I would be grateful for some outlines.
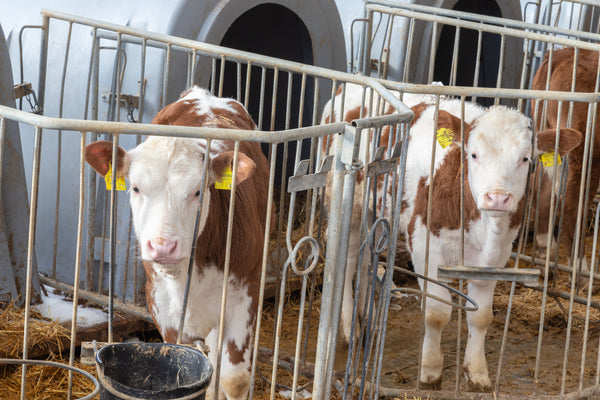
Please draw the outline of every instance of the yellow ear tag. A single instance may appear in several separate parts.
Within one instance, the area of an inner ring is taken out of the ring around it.
[[[230,190],[232,186],[232,171],[231,169],[228,165],[224,170],[220,179],[215,182],[215,188],[217,189],[226,190]]]
[[[556,152],[552,151],[551,152],[547,152],[540,155],[539,158],[542,163],[544,167],[549,167],[554,166],[554,161],[555,153]],[[559,154],[556,155],[557,159],[557,165],[561,165],[561,159]]]
[[[437,131],[437,140],[440,145],[443,149],[447,148],[453,141],[453,132],[451,129],[445,128],[439,128]]]
[[[104,180],[105,178],[106,189],[108,190],[112,190],[112,164],[110,161],[108,164],[108,171],[105,175]],[[119,191],[125,191],[126,189],[126,184],[125,180],[123,176],[117,175],[116,186],[116,190]]]

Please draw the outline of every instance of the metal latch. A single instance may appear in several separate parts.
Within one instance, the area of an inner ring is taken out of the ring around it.
[[[22,82],[14,86],[15,99],[20,99],[25,97],[30,106],[33,113],[37,114],[41,114],[41,112],[35,92],[33,91],[31,83],[27,82]]]

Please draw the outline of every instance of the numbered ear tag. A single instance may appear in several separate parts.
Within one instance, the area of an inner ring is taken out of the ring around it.
[[[556,165],[554,164],[555,152],[553,151],[549,152],[547,152],[540,155],[539,158],[542,163],[543,167],[550,167]],[[561,159],[559,154],[556,154],[557,160],[557,165],[561,165],[562,164]]]
[[[437,131],[437,140],[440,145],[443,149],[447,148],[453,141],[453,132],[451,129],[445,128],[439,128]]]
[[[105,175],[104,180],[105,178],[106,189],[108,190],[112,190],[112,164],[110,161],[108,164],[108,171]],[[116,188],[114,188],[118,191],[125,191],[126,189],[126,183],[124,177],[117,174],[116,184]]]
[[[224,170],[219,180],[215,182],[215,188],[217,189],[226,190],[230,190],[232,186],[232,171],[230,167],[229,166],[224,169]]]

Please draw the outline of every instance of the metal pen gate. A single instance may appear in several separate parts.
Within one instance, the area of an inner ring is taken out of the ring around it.
[[[562,257],[557,264],[541,259],[545,274],[539,304],[536,296],[525,300],[537,306],[533,350],[524,361],[510,353],[523,350],[518,341],[529,343],[514,327],[530,323],[522,305],[526,290],[512,283],[496,289],[505,294],[494,331],[492,373],[494,392],[488,395],[463,393],[460,384],[460,351],[456,351],[456,366],[444,373],[451,383],[438,392],[418,391],[420,306],[412,297],[391,296],[392,270],[395,265],[401,185],[397,186],[392,203],[399,208],[391,216],[362,221],[361,239],[373,249],[371,268],[382,260],[386,274],[374,276],[370,316],[373,325],[355,348],[337,345],[338,322],[350,221],[346,214],[352,210],[355,174],[361,169],[379,171],[378,161],[400,166],[397,182],[402,182],[402,166],[411,112],[390,91],[479,99],[508,104],[530,114],[529,101],[587,102],[595,107],[597,95],[527,90],[545,46],[561,45],[598,51],[597,35],[394,2],[367,2],[366,42],[361,64],[364,75],[370,75],[371,58],[378,60],[378,78],[386,78],[386,58],[398,55],[394,43],[404,39],[409,46],[401,49],[404,69],[402,83],[342,73],[53,12],[44,12],[38,94],[45,117],[1,107],[0,117],[19,122],[30,166],[31,214],[29,252],[33,255],[36,243],[57,235],[35,232],[37,219],[51,216],[57,221],[55,231],[65,236],[53,240],[71,251],[58,251],[56,274],[41,278],[43,282],[73,294],[75,304],[79,298],[107,305],[109,309],[148,319],[148,313],[140,302],[144,276],[137,264],[126,195],[109,193],[82,164],[82,146],[104,135],[132,148],[145,135],[175,135],[265,142],[271,169],[270,192],[278,210],[277,221],[270,221],[275,233],[264,252],[261,289],[266,298],[276,294],[277,301],[265,301],[254,343],[252,398],[275,397],[283,384],[291,389],[293,399],[312,381],[313,398],[398,396],[413,395],[432,398],[526,398],[591,398],[599,393],[599,368],[590,373],[590,359],[600,360],[592,321],[598,300],[592,290],[554,285],[548,279],[550,268],[565,272],[575,282],[577,269]],[[143,123],[162,107],[173,100],[165,96],[169,88],[194,84],[210,88],[213,93],[237,98],[250,110],[261,131],[245,132],[154,126]],[[472,88],[457,87],[460,34],[468,28],[479,32],[478,50],[485,34],[500,35],[500,60],[495,87],[485,89],[474,76]],[[383,99],[398,111],[386,117],[379,110],[350,124],[317,125],[325,100],[333,99],[339,85],[346,89],[349,83],[362,87],[364,103]],[[455,27],[449,86],[426,86],[435,79],[435,47],[411,48],[417,37],[437,43],[443,25]],[[377,139],[383,127],[393,126],[401,152],[388,154],[363,165],[357,154],[361,136],[370,133]],[[49,205],[52,212],[38,211],[51,196],[39,192],[39,182],[50,171],[57,173],[56,186],[76,185],[78,196]],[[321,155],[322,142],[335,133],[343,136],[341,151],[333,151],[331,206],[320,203],[328,166]],[[524,230],[515,252],[515,267],[541,261]],[[567,298],[566,322],[548,310],[555,300],[547,294]],[[596,238],[584,244],[591,257],[590,288],[596,278]],[[65,95],[56,101],[43,92],[49,81],[59,82]],[[461,323],[458,317],[457,333],[449,335],[446,347],[461,350]],[[80,115],[62,115],[63,101],[82,104]],[[75,323],[71,328],[70,364],[74,363],[78,329]],[[392,37],[390,25],[406,23],[406,39]],[[89,36],[87,47],[70,49],[71,36]],[[48,65],[48,51],[64,54],[64,65]],[[69,67],[75,61],[85,64],[88,73],[81,79]],[[558,331],[567,338],[553,338],[548,325],[566,323]],[[62,149],[62,159],[48,158],[47,146]],[[123,340],[111,321],[107,327],[110,340]],[[286,283],[295,275],[300,292],[288,293]],[[377,35],[383,35],[386,50],[370,46]],[[280,159],[293,158],[290,172],[273,173],[286,168]],[[23,359],[28,359],[27,316],[25,329]],[[374,234],[382,224],[391,228],[382,238]],[[120,229],[110,231],[111,209]],[[313,297],[319,300],[320,319],[314,315]],[[318,280],[323,282],[321,294],[312,291]],[[400,302],[401,311],[389,307],[390,302]],[[366,202],[376,194],[364,189]],[[373,28],[380,17],[384,30]],[[128,117],[139,124],[117,122]],[[561,353],[558,362],[547,353]],[[24,376],[21,395],[24,399],[26,380]],[[546,371],[560,370],[560,378]],[[103,112],[112,122],[101,122]],[[274,129],[282,121],[284,130]],[[535,206],[528,208],[533,219]],[[512,274],[509,268],[500,278]]]
[[[561,249],[559,241],[555,252],[550,250],[551,238],[544,242],[546,249],[538,250],[535,238],[539,224],[550,224],[550,232],[561,228],[566,169],[558,176],[552,189],[552,211],[549,220],[538,221],[537,203],[530,200],[521,234],[514,248],[513,268],[540,268],[544,282],[531,289],[511,283],[500,286],[496,291],[495,319],[497,326],[492,335],[499,339],[487,345],[487,354],[495,361],[490,363],[494,398],[593,398],[598,395],[600,376],[597,327],[597,293],[593,286],[597,277],[597,215],[594,204],[587,204],[598,92],[598,85],[592,93],[540,91],[530,90],[531,80],[546,52],[565,47],[598,52],[600,36],[596,34],[393,1],[375,0],[366,2],[367,23],[365,30],[366,45],[360,63],[362,74],[385,78],[390,60],[399,60],[401,81],[425,84],[441,79],[450,86],[425,86],[387,81],[383,83],[388,89],[411,92],[429,93],[489,104],[504,104],[518,109],[536,120],[546,109],[549,101],[557,101],[560,107],[571,110],[568,122],[570,126],[574,101],[589,104],[583,167],[573,253]],[[406,379],[405,390],[395,390],[388,393],[424,395],[433,398],[481,398],[461,391],[460,369],[461,359],[461,315],[459,311],[456,335],[447,340],[446,349],[456,353],[455,365],[443,374],[447,383],[441,392],[419,392],[417,376]],[[486,65],[482,53],[485,46],[497,48],[498,63]],[[462,48],[461,39],[474,31],[475,45],[471,52]],[[461,287],[463,280],[477,277],[456,270],[448,277],[459,280]],[[584,253],[591,272],[582,271],[577,258]],[[491,85],[484,85],[480,77],[484,69],[493,76]],[[472,82],[464,87],[456,86],[461,76],[463,81]],[[392,334],[388,327],[387,344],[393,343]],[[447,55],[442,64],[436,62],[441,53]],[[511,280],[509,268],[504,278]],[[559,330],[548,327],[558,323]],[[543,168],[537,162],[537,173]],[[391,29],[400,25],[405,29]],[[529,348],[522,344],[529,341]],[[532,186],[532,192],[540,189]]]
[[[263,250],[261,295],[276,298],[260,306],[253,352],[251,398],[274,397],[282,387],[289,387],[294,399],[299,391],[299,374],[304,372],[304,383],[313,381],[314,398],[328,398],[355,386],[339,375],[335,362],[337,331],[349,222],[343,214],[352,208],[355,171],[364,168],[357,156],[361,136],[389,127],[397,144],[368,165],[377,174],[377,164],[388,164],[386,171],[402,171],[408,123],[414,114],[375,79],[324,69],[50,11],[42,11],[40,69],[37,93],[43,117],[1,106],[1,119],[18,122],[22,134],[31,205],[28,273],[29,283],[33,275],[31,259],[49,240],[54,242],[53,256],[43,259],[41,282],[73,296],[73,305],[82,299],[108,308],[107,341],[124,341],[126,332],[119,332],[117,313],[152,321],[142,303],[143,275],[138,260],[126,195],[108,190],[84,164],[84,145],[103,137],[128,148],[136,145],[145,136],[159,135],[261,142],[269,156],[270,172],[269,197],[278,211],[277,220],[266,220],[275,231]],[[249,109],[260,130],[246,131],[151,125],[144,123],[165,104],[175,100],[165,96],[173,86],[184,88],[195,84],[209,88],[215,95],[235,97]],[[361,86],[364,102],[377,97],[382,110],[391,104],[397,112],[384,116],[375,111],[351,123],[318,124],[322,106],[346,82]],[[377,322],[360,368],[365,379],[369,373],[372,386],[379,379],[387,305],[392,269],[377,279],[384,289],[378,299]],[[31,285],[27,285],[22,360],[3,358],[2,363],[29,363],[31,307]],[[390,228],[378,239],[376,257],[395,247],[397,216],[386,223]],[[77,324],[78,307],[73,306],[68,365],[73,366],[82,333]],[[333,176],[332,205],[326,219],[321,197],[331,168]],[[320,150],[331,135],[343,137],[338,151],[325,158]],[[54,219],[52,232],[40,231],[38,221],[42,218]],[[26,398],[28,383],[25,364],[22,369],[21,398]],[[59,85],[59,99],[52,97],[47,85]],[[51,193],[44,192],[39,183],[53,181]],[[61,65],[49,62],[54,51],[63,61]],[[393,265],[395,253],[387,254],[388,265]],[[299,311],[289,307],[290,299],[299,305]],[[322,282],[322,292],[315,291],[317,281]],[[72,395],[72,372],[67,392]],[[370,386],[363,382],[361,392]],[[314,298],[319,300],[317,313]],[[77,39],[77,49],[71,45]]]

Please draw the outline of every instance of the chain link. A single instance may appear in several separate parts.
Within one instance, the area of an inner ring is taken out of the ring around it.
[[[34,91],[28,88],[26,88],[26,92],[25,98],[29,104],[31,110],[34,114],[38,114],[41,115],[42,111],[38,103],[37,98]]]
[[[134,106],[132,101],[131,100],[128,104],[127,109],[127,118],[128,122],[133,123],[137,123],[137,121],[134,117],[133,113],[134,109]]]

